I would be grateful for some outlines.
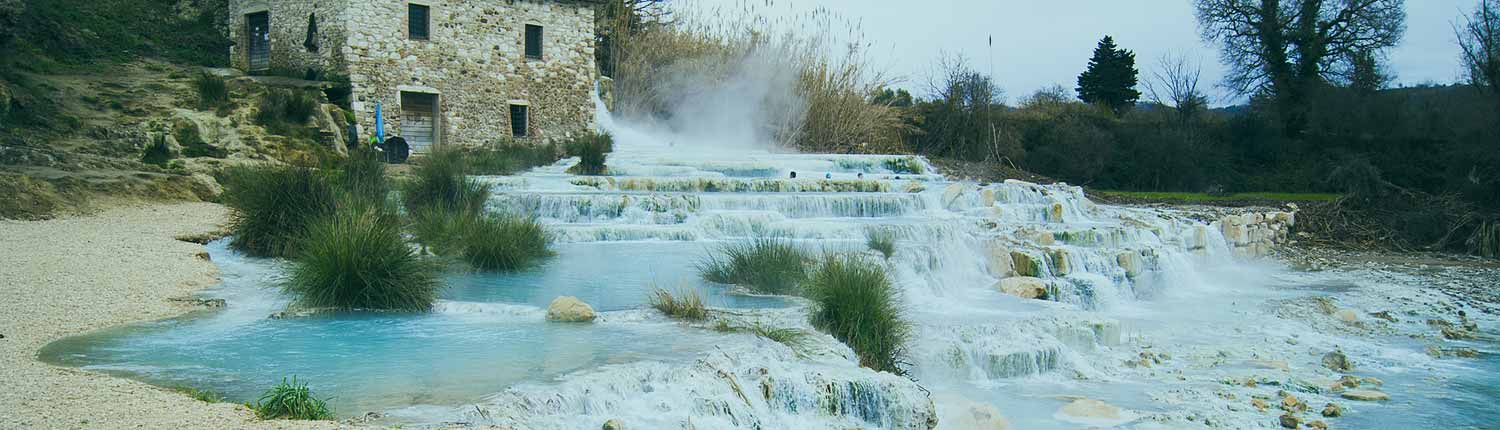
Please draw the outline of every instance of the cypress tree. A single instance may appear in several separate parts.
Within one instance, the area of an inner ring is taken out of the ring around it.
[[[1138,82],[1138,71],[1135,66],[1135,54],[1131,51],[1118,48],[1111,36],[1105,36],[1095,49],[1086,71],[1079,76],[1077,91],[1081,100],[1087,103],[1097,103],[1107,107],[1117,114],[1122,114],[1134,105],[1140,97],[1140,92],[1135,89]]]

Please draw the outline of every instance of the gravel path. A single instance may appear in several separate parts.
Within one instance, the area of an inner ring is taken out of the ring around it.
[[[166,299],[186,296],[216,282],[216,266],[196,256],[205,249],[197,244],[175,240],[179,236],[214,232],[227,219],[227,210],[217,204],[191,203],[114,208],[92,216],[35,222],[0,221],[0,353],[0,429],[292,429],[341,427],[329,422],[258,421],[248,409],[232,404],[206,404],[180,394],[139,382],[75,369],[55,367],[36,361],[37,351],[53,340],[124,323],[167,318],[191,309]]]

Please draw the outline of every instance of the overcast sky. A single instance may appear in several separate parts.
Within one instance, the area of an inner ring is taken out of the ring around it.
[[[806,16],[816,8],[824,8],[848,20],[858,22],[867,41],[872,44],[870,59],[889,75],[905,78],[899,85],[923,95],[927,77],[940,50],[963,54],[980,73],[990,70],[1011,101],[1049,85],[1059,84],[1071,90],[1101,36],[1112,35],[1120,46],[1135,51],[1143,80],[1149,76],[1159,55],[1177,51],[1202,62],[1205,87],[1216,86],[1223,72],[1215,47],[1201,41],[1191,0],[696,0],[678,0],[706,10],[716,7],[744,8],[747,1],[762,14],[778,18]],[[1400,84],[1450,83],[1461,75],[1452,24],[1465,10],[1471,9],[1479,0],[1408,0],[1407,30],[1403,43],[1389,53],[1390,65]],[[1219,105],[1239,102],[1213,87]],[[987,43],[993,35],[993,48]]]

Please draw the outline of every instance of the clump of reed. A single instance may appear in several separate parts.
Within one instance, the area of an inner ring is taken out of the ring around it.
[[[895,252],[895,238],[894,233],[884,230],[871,230],[866,232],[866,244],[869,249],[879,252],[887,259],[893,256]]]
[[[400,220],[382,205],[351,201],[342,204],[330,214],[310,222],[289,276],[282,288],[297,295],[296,305],[308,309],[379,310],[422,312],[429,311],[440,287],[439,266],[418,256],[403,239]]]
[[[384,202],[388,197],[390,186],[385,174],[385,163],[381,161],[380,154],[368,148],[351,148],[347,157],[338,160],[331,171],[335,176],[335,181],[341,191],[362,201],[375,202]]]
[[[487,185],[468,178],[468,163],[461,149],[449,147],[439,147],[415,165],[411,171],[412,177],[402,185],[402,195],[408,211],[413,213],[429,209],[456,211],[476,214],[480,212],[489,196],[489,189]]]
[[[252,256],[265,257],[289,257],[295,255],[309,224],[314,220],[331,213],[336,205],[338,192],[325,175],[314,169],[302,167],[261,164],[229,167],[221,172],[221,182],[225,188],[220,201],[231,209],[230,230],[233,237],[231,246]]]
[[[607,133],[591,132],[582,136],[573,139],[565,145],[568,155],[580,158],[579,163],[568,170],[571,173],[582,175],[595,176],[607,174],[606,158],[608,153],[613,152],[613,137]]]
[[[229,99],[229,93],[226,81],[223,77],[206,72],[201,72],[194,78],[194,86],[198,94],[200,108],[207,109],[213,109],[224,105]]]
[[[697,265],[702,279],[712,282],[745,286],[758,294],[792,295],[798,293],[800,285],[808,278],[808,266],[812,259],[807,253],[789,241],[764,238],[745,242],[722,245]]]
[[[826,256],[818,269],[812,274],[806,285],[806,296],[815,303],[815,310],[811,317],[812,326],[828,333],[854,350],[860,358],[861,365],[875,370],[901,374],[905,371],[899,367],[905,344],[910,334],[910,328],[900,311],[897,293],[883,269],[877,264],[854,255]]]
[[[317,110],[319,101],[312,91],[300,90],[292,90],[276,88],[271,88],[262,96],[254,121],[276,135],[288,135],[307,134],[304,129],[300,134],[298,129],[305,125]]]
[[[560,159],[560,152],[556,144],[540,145],[532,145],[511,141],[503,141],[485,148],[471,151],[466,154],[470,173],[477,175],[511,175],[529,169],[554,163]]]
[[[158,135],[151,138],[150,142],[145,147],[141,159],[142,163],[165,167],[175,157],[168,143],[165,135]]]
[[[464,261],[476,269],[491,271],[512,271],[524,269],[553,254],[548,248],[548,239],[542,226],[533,218],[508,214],[481,215],[460,224],[461,232],[459,239],[461,241],[459,254]]]
[[[669,317],[693,321],[700,321],[708,317],[708,313],[701,296],[697,291],[687,287],[682,287],[675,294],[664,289],[660,288],[655,289],[649,298],[650,305]]]
[[[324,420],[333,418],[332,412],[328,407],[325,400],[314,397],[305,382],[298,382],[295,376],[289,381],[284,379],[281,383],[266,391],[251,408],[255,411],[257,417],[261,419]]]
[[[894,173],[901,174],[922,174],[926,171],[923,163],[915,157],[902,157],[898,158],[890,158],[886,159],[882,162],[882,166],[886,169]]]

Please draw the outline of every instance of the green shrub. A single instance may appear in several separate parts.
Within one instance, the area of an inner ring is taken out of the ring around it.
[[[470,224],[476,218],[477,214],[449,210],[429,208],[421,208],[408,213],[411,221],[408,226],[408,231],[416,242],[422,245],[425,249],[433,254],[443,256],[455,255],[462,250],[460,240]]]
[[[318,107],[318,100],[310,91],[270,88],[262,98],[255,119],[256,123],[265,127],[274,134],[287,135],[297,134],[313,115]]]
[[[215,108],[229,101],[229,92],[227,86],[226,80],[222,77],[206,72],[201,72],[194,80],[194,85],[198,94],[200,108],[209,109]]]
[[[459,244],[461,258],[471,266],[480,270],[497,271],[511,271],[523,269],[552,254],[548,247],[548,240],[542,227],[536,220],[516,215],[480,215],[466,222],[460,222],[463,233],[456,238]]]
[[[888,231],[878,230],[871,230],[866,233],[867,247],[872,250],[879,252],[887,259],[894,255],[895,251],[895,239],[894,234]]]
[[[882,166],[893,173],[902,174],[923,174],[925,169],[921,161],[914,157],[903,157],[899,158],[890,158],[883,161]]]
[[[701,297],[696,290],[684,287],[675,294],[664,289],[658,288],[654,290],[649,299],[651,306],[669,317],[694,321],[699,321],[707,318],[707,310]]]
[[[810,320],[814,326],[850,346],[860,357],[861,365],[876,370],[902,374],[898,364],[911,328],[901,315],[896,291],[879,265],[853,255],[827,256],[806,284],[807,295],[817,306]]]
[[[810,258],[807,253],[788,241],[773,239],[759,239],[749,242],[724,245],[697,265],[703,279],[712,282],[745,286],[758,293],[782,295],[796,294],[799,286],[807,277]]]
[[[565,146],[569,156],[580,158],[579,164],[569,169],[570,173],[593,176],[604,175],[607,171],[606,162],[607,154],[613,151],[613,137],[606,133],[590,133],[583,136],[576,138],[569,142]]]
[[[339,185],[341,190],[361,200],[372,202],[384,202],[389,192],[389,185],[385,175],[385,165],[380,159],[380,154],[364,147],[350,149],[348,156],[338,161],[335,167]]]
[[[158,166],[165,167],[174,156],[165,135],[159,135],[151,138],[151,140],[144,149],[141,161],[144,163]]]
[[[510,175],[529,169],[554,163],[560,158],[557,146],[553,144],[545,145],[530,145],[512,142],[506,142],[488,148],[474,151],[467,154],[470,172],[476,175]]]
[[[284,380],[279,384],[265,392],[252,407],[258,418],[267,420],[276,419],[309,420],[323,420],[332,419],[333,415],[324,400],[313,397],[310,390],[305,383],[299,383],[294,376],[290,381]]]
[[[310,224],[283,289],[299,296],[295,305],[306,308],[319,308],[383,310],[423,312],[430,310],[440,286],[438,266],[421,258],[403,239],[399,219],[382,206],[361,202],[347,201],[331,214],[317,219]]]
[[[233,237],[231,246],[253,256],[264,257],[288,257],[295,254],[300,241],[312,220],[325,216],[333,211],[337,195],[335,187],[320,173],[310,168],[272,165],[255,165],[251,166],[236,166],[225,169],[221,175],[225,191],[221,196],[221,202],[231,209],[230,229]]]
[[[450,147],[439,147],[426,157],[417,163],[412,170],[412,178],[404,184],[402,188],[404,201],[409,212],[415,213],[427,209],[436,209],[474,213],[480,213],[489,195],[488,185],[468,179],[468,167],[462,150]]]

